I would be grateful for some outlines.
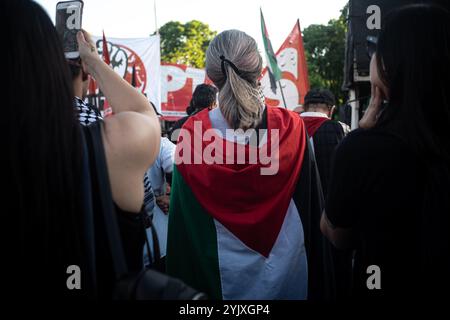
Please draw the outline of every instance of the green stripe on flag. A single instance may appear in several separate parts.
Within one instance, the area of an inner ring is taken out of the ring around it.
[[[182,280],[194,288],[208,294],[211,299],[222,299],[220,275],[218,259],[217,238],[215,224],[213,219],[200,205],[191,190],[182,177],[175,165],[172,178],[168,234],[167,251],[167,273],[172,276]]]
[[[266,54],[268,67],[270,72],[272,73],[275,80],[278,81],[282,78],[282,72],[278,65],[275,53],[274,52],[272,46],[265,23],[264,17],[262,11],[263,10],[260,10],[261,14],[261,26],[264,45]]]

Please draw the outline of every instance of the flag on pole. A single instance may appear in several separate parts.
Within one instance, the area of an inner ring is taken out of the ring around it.
[[[95,81],[94,78],[89,75],[88,78],[88,87],[87,96],[89,100],[89,102],[98,108],[98,101],[97,86]]]
[[[90,76],[89,75],[88,84],[88,95],[95,95],[96,93],[96,91],[97,87],[94,79]]]
[[[108,49],[107,44],[107,43],[104,31],[103,32],[102,50],[102,54],[103,60],[106,64],[110,65],[110,58]]]
[[[261,26],[263,39],[267,60],[268,69],[271,86],[272,91],[276,94],[277,86],[276,82],[282,78],[282,72],[278,65],[276,56],[273,49],[266,26],[263,14],[262,9],[260,9],[261,15]]]
[[[271,84],[269,68],[265,68],[262,73],[261,84],[266,100],[267,106],[280,107],[287,106],[288,109],[292,110],[304,103],[304,97],[309,90],[308,72],[299,20],[297,20],[292,30],[276,53],[277,61],[282,73],[282,79],[279,81],[283,83],[283,91],[286,104],[284,104],[283,96],[280,89],[274,93],[271,89]]]

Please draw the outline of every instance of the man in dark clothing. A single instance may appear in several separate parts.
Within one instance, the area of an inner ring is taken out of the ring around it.
[[[321,179],[324,195],[326,198],[327,192],[331,165],[334,152],[337,146],[344,137],[349,131],[348,125],[330,119],[334,110],[335,99],[333,95],[329,90],[323,89],[311,89],[305,97],[305,112],[301,113],[304,122],[309,136],[312,141],[314,151]]]
[[[176,144],[178,137],[177,129],[181,129],[184,124],[188,119],[191,116],[206,108],[210,109],[214,109],[216,106],[216,101],[218,90],[214,86],[206,84],[199,84],[195,89],[190,104],[186,109],[187,116],[180,119],[173,125],[168,133],[168,136],[171,141]]]
[[[324,196],[327,197],[329,180],[330,180],[332,163],[336,148],[345,136],[350,130],[348,126],[337,121],[330,120],[334,110],[335,100],[333,95],[329,90],[323,89],[311,89],[305,97],[305,112],[300,114],[304,122],[313,147]],[[336,280],[336,294],[338,299],[348,297],[350,293],[351,279],[351,274],[352,252],[341,251],[333,248],[332,252],[335,271],[335,274],[339,275]]]

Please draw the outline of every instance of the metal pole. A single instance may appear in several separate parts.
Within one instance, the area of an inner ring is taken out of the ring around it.
[[[279,84],[282,97],[282,98],[284,105],[285,109],[287,109],[287,106],[284,94],[282,87],[281,82],[282,81],[278,80],[278,84]]]
[[[351,102],[350,103],[352,111],[351,122],[351,129],[353,130],[358,128],[359,126],[359,106],[360,102],[357,98],[356,100],[356,91],[355,89],[351,89],[349,92],[350,98],[349,96]]]

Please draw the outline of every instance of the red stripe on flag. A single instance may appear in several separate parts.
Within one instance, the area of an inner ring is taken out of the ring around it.
[[[313,137],[316,132],[321,126],[323,123],[329,120],[328,118],[320,117],[302,117],[303,120],[305,124],[309,137]]]
[[[178,170],[198,201],[209,214],[223,225],[246,245],[262,255],[268,257],[281,229],[288,208],[297,184],[303,160],[306,144],[306,133],[303,123],[298,115],[284,109],[267,107],[268,142],[265,146],[271,148],[270,138],[272,129],[279,129],[279,153],[277,159],[279,163],[278,172],[274,175],[261,175],[261,168],[270,166],[259,163],[255,164],[248,163],[250,149],[255,147],[245,146],[246,164],[206,164],[202,159],[202,164],[190,164],[182,163],[177,165]],[[181,141],[177,146],[176,157],[182,156],[179,151],[193,155],[204,152],[207,147],[211,148],[211,140],[202,140],[199,144],[193,141],[211,127],[208,110],[204,110],[189,118],[183,127],[190,135],[187,142]],[[236,148],[236,144],[222,139],[216,135],[213,140],[218,143],[221,160],[226,163],[227,151],[231,148]],[[201,121],[202,133],[194,129],[197,121]],[[177,158],[176,162],[180,163],[181,158]]]

